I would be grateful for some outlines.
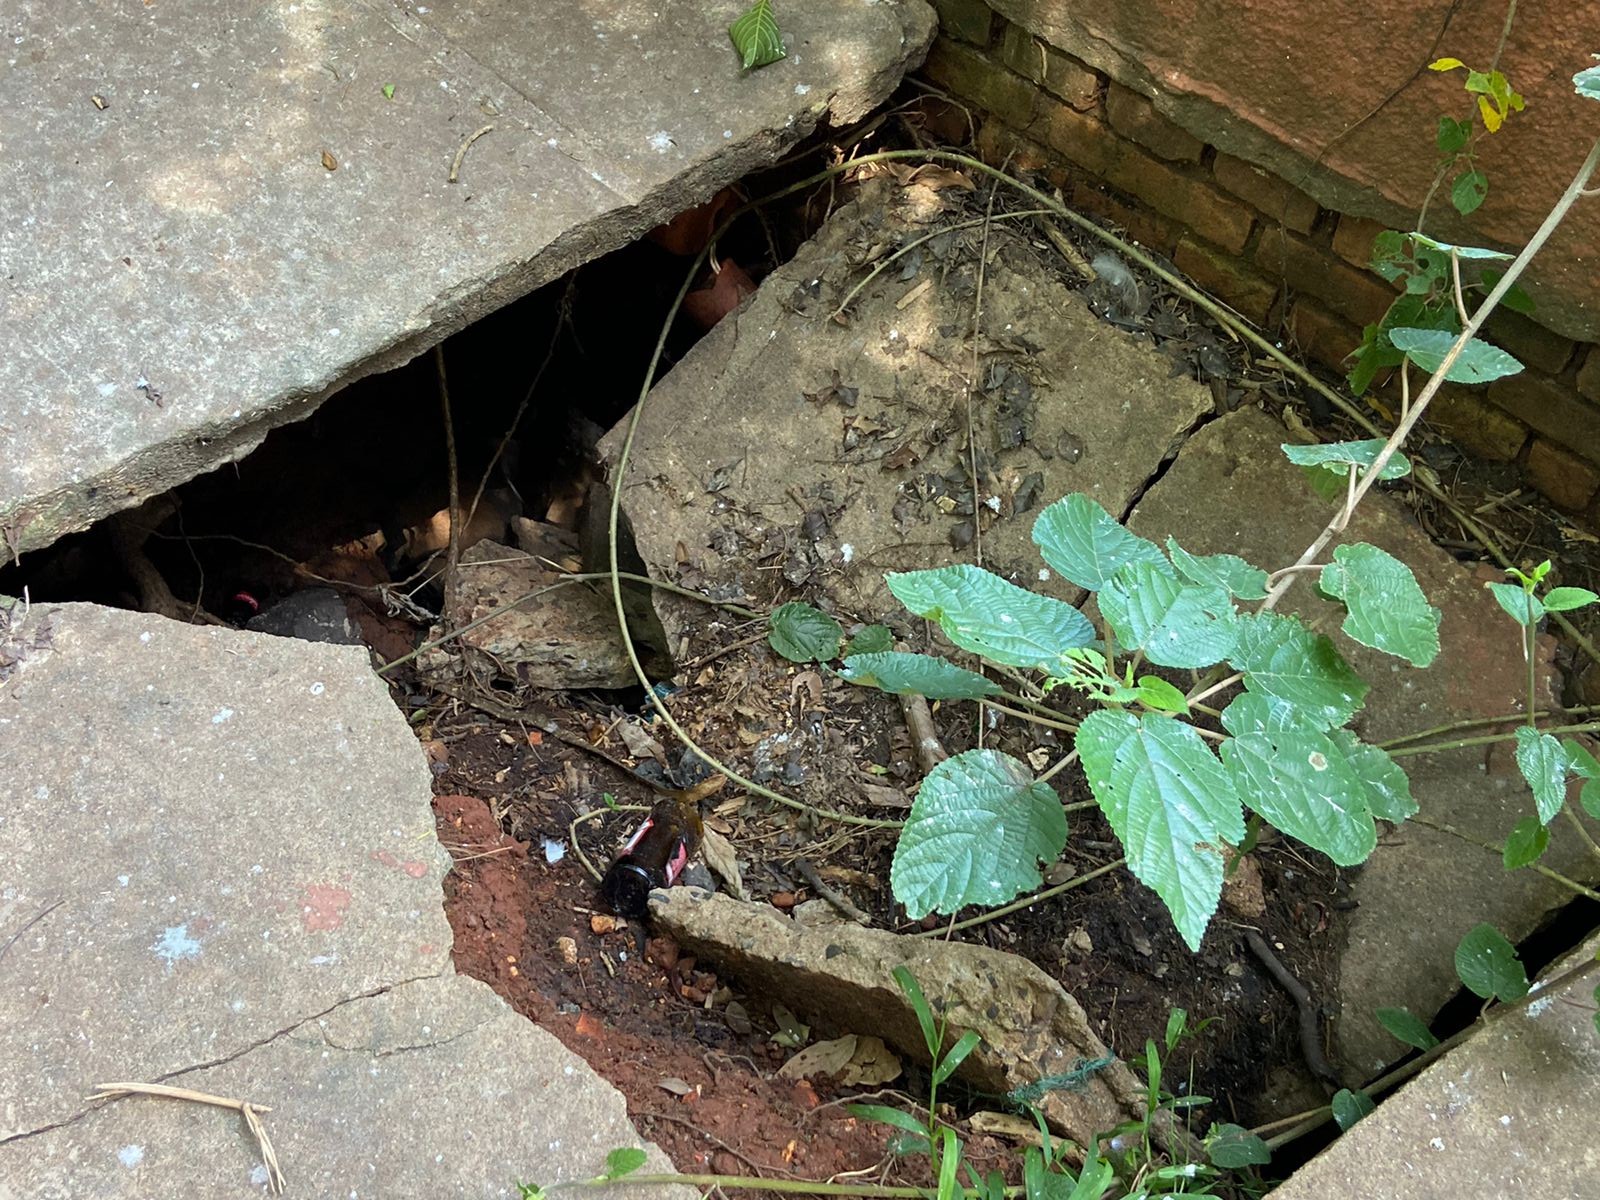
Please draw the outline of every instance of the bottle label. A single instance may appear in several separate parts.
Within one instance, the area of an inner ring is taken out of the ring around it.
[[[652,815],[643,822],[619,851],[617,857],[622,858],[631,854],[652,828],[655,823],[655,819]]]
[[[680,838],[675,841],[672,853],[665,865],[664,873],[665,877],[665,886],[672,886],[685,868],[689,855],[689,848],[684,838]]]

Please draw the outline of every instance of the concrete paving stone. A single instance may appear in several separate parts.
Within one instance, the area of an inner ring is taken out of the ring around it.
[[[1326,1200],[1331,1197],[1383,1196],[1384,1200],[1456,1200],[1460,1197],[1538,1197],[1542,1200],[1593,1200],[1600,1177],[1600,1151],[1593,1136],[1593,1115],[1600,1106],[1600,1038],[1594,1022],[1594,976],[1535,1000],[1525,1011],[1499,1020],[1435,1062],[1269,1194],[1270,1200]],[[1600,954],[1600,938],[1591,938],[1585,947],[1545,974],[1547,980]]]
[[[459,327],[642,233],[782,154],[824,122],[852,122],[887,96],[932,40],[935,15],[921,0],[820,0],[782,12],[789,57],[763,70],[742,74],[725,30],[741,0],[686,6],[487,5],[456,0],[296,0],[243,6],[199,0],[128,6],[17,0],[5,11],[0,87],[10,181],[0,196],[0,541],[13,553],[32,549],[249,452],[272,427],[303,417],[346,382],[405,362]],[[469,134],[493,126],[461,159],[458,183],[448,175]]]
[[[1572,894],[1530,871],[1505,872],[1497,856],[1411,821],[1383,838],[1373,856],[1351,879],[1351,896],[1356,902],[1341,960],[1334,1048],[1337,1063],[1358,1079],[1368,1077],[1405,1052],[1372,1015],[1379,1006],[1405,1006],[1427,1021],[1459,989],[1452,958],[1457,941],[1480,921],[1493,923],[1515,942],[1533,931]],[[1340,650],[1373,689],[1351,726],[1367,741],[1379,742],[1457,720],[1525,711],[1528,684],[1516,628],[1500,611],[1474,572],[1435,546],[1398,501],[1377,493],[1365,499],[1341,542],[1370,541],[1410,564],[1430,602],[1442,610],[1441,655],[1425,670],[1352,642],[1337,632],[1342,610],[1320,599],[1303,583],[1290,592],[1284,607],[1329,630]],[[1254,410],[1244,410],[1209,424],[1190,439],[1168,472],[1138,503],[1128,526],[1152,540],[1174,535],[1190,552],[1232,552],[1270,570],[1293,562],[1332,516],[1334,505],[1316,496],[1279,447],[1290,438],[1279,423]],[[1497,845],[1534,803],[1509,754],[1476,748],[1402,759],[1423,817]],[[1564,822],[1556,822],[1545,864],[1591,883],[1600,872]],[[1549,703],[1549,645],[1541,647],[1542,694]]]
[[[617,1094],[577,1059],[478,985],[452,975],[440,883],[451,861],[434,836],[426,758],[362,649],[200,626],[85,604],[21,606],[0,610],[0,774],[8,800],[0,819],[0,1197],[260,1195],[236,1116],[148,1098],[90,1107],[85,1100],[103,1081],[169,1082],[265,1103],[287,1171],[320,1184],[306,1195],[507,1195],[511,1170],[594,1172],[586,1119],[603,1140],[632,1141]]]
[[[281,1032],[223,1063],[183,1071],[170,1084],[273,1107],[263,1118],[291,1198],[517,1197],[517,1182],[546,1184],[598,1174],[610,1149],[627,1145],[647,1148],[646,1171],[673,1171],[662,1151],[641,1140],[626,1118],[624,1099],[554,1038],[513,1011],[481,981],[445,974],[398,985],[383,994],[357,999]],[[77,1200],[81,1197],[258,1197],[265,1194],[265,1171],[254,1139],[235,1113],[165,1099],[132,1097],[93,1107],[78,1119],[0,1150],[0,1200]],[[627,1196],[690,1200],[693,1190],[648,1185],[627,1190]]]
[[[641,556],[650,569],[720,595],[768,595],[775,570],[794,587],[817,590],[839,617],[874,621],[906,613],[883,585],[884,572],[974,562],[977,549],[951,540],[966,517],[950,508],[970,494],[966,386],[975,366],[971,339],[982,231],[974,227],[936,239],[891,265],[860,293],[843,323],[831,318],[848,292],[894,249],[954,220],[939,192],[884,181],[835,215],[792,261],[768,278],[748,306],[716,327],[652,390],[644,406],[624,485],[623,502]],[[1213,404],[1209,391],[1181,375],[1153,347],[1098,320],[1007,224],[990,228],[976,388],[971,399],[975,448],[984,463],[982,565],[1013,580],[1072,600],[1082,594],[1046,570],[1030,537],[1037,511],[1066,492],[1085,491],[1119,514]],[[707,616],[705,606],[656,593],[669,641]],[[614,465],[629,421],[626,417],[601,442],[601,452]]]

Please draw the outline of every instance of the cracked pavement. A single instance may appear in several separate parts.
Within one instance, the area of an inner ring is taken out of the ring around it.
[[[105,1081],[167,1082],[272,1108],[265,1121],[294,1195],[515,1196],[514,1181],[591,1176],[613,1146],[641,1144],[616,1090],[477,981],[453,974],[440,883],[450,861],[433,833],[430,778],[422,751],[360,648],[312,644],[85,605],[35,606],[11,630],[19,639],[50,626],[0,692],[0,771],[14,798],[0,824],[0,1200],[167,1195],[194,1197],[261,1195],[265,1180],[254,1142],[235,1112],[140,1095],[91,1105],[86,1099]]]

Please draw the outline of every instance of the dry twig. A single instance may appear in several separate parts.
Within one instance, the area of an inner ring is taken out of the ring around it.
[[[269,1190],[274,1194],[283,1194],[285,1178],[277,1160],[276,1154],[259,1114],[272,1111],[270,1107],[255,1105],[249,1102],[173,1086],[132,1082],[115,1082],[96,1085],[98,1090],[88,1098],[90,1102],[117,1099],[130,1095],[142,1095],[183,1100],[238,1111],[243,1115],[247,1128],[255,1139],[266,1171]]]

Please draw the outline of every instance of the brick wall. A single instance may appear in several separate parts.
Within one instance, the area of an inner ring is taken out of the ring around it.
[[[1285,180],[1206,144],[1159,113],[1148,99],[1004,19],[981,0],[933,0],[943,27],[922,72],[925,79],[972,109],[979,152],[986,160],[1044,172],[1073,208],[1118,225],[1133,239],[1171,259],[1186,276],[1265,330],[1289,338],[1306,358],[1343,372],[1345,355],[1361,341],[1361,326],[1378,320],[1397,292],[1366,267],[1379,223],[1325,209]],[[1429,408],[1431,421],[1466,450],[1483,458],[1519,464],[1529,482],[1558,506],[1600,529],[1600,345],[1579,344],[1513,312],[1501,311],[1488,322],[1486,336],[1524,362],[1525,372],[1482,388],[1448,385]],[[964,113],[932,113],[950,140],[965,140],[969,127]]]

